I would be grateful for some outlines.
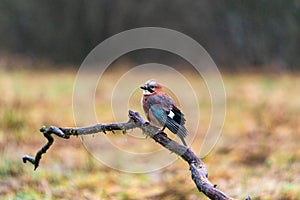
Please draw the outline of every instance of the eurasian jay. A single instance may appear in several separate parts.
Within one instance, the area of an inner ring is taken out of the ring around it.
[[[161,131],[165,131],[164,130],[166,126],[170,131],[178,136],[186,147],[187,145],[184,139],[188,133],[187,129],[184,127],[185,121],[184,114],[180,110],[175,104],[174,100],[162,91],[162,86],[153,79],[147,81],[144,85],[140,87],[143,91],[143,96],[141,102],[146,116],[150,123],[159,127],[162,127]]]

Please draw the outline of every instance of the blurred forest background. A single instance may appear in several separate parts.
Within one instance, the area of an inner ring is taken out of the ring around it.
[[[22,0],[0,0],[0,49],[5,52],[12,52],[24,55],[33,60],[39,58],[48,59],[59,63],[80,64],[88,53],[103,40],[122,31],[138,27],[153,26],[173,29],[188,35],[200,43],[209,53],[219,67],[232,71],[236,71],[245,68],[272,70],[300,70],[300,0],[271,0],[238,1],[230,0],[211,1],[154,0],[150,1],[138,0],[125,1],[121,0],[76,0],[72,1],[62,0],[49,0],[41,1],[27,0],[25,4]],[[139,59],[142,59],[140,54]]]
[[[163,27],[179,31],[191,37],[204,47],[216,63],[221,72],[226,92],[226,117],[221,136],[216,146],[204,160],[208,170],[210,180],[222,190],[231,196],[242,199],[249,195],[254,199],[284,199],[293,200],[300,199],[300,151],[299,147],[300,135],[300,76],[300,0],[200,0],[71,0],[45,0],[41,1],[27,0],[0,0],[0,195],[1,199],[136,199],[157,199],[180,200],[207,199],[195,187],[186,164],[180,159],[165,168],[151,173],[137,174],[125,173],[108,167],[91,156],[82,144],[79,138],[73,137],[68,140],[56,138],[55,143],[43,158],[36,172],[30,164],[23,164],[21,158],[25,154],[33,155],[46,142],[38,130],[42,125],[66,127],[75,126],[72,105],[73,89],[78,69],[82,61],[95,46],[110,36],[129,29],[148,26]],[[148,77],[147,73],[128,74],[128,68],[140,64],[151,62],[167,64],[179,70],[195,88],[195,92],[201,112],[198,131],[199,137],[190,145],[197,153],[204,134],[210,126],[211,108],[210,96],[206,86],[199,74],[188,71],[187,63],[163,51],[146,50],[128,53],[117,60],[111,68],[105,72],[95,94],[95,112],[102,122],[111,122],[115,120],[110,109],[112,96],[108,95],[126,72],[126,81],[134,80],[143,83]],[[160,148],[149,138],[143,138],[137,141],[126,135],[107,133],[107,137],[121,148],[127,146],[139,152],[148,148]],[[121,84],[120,91],[125,95],[131,93],[130,101],[126,102],[131,109],[141,111],[140,101],[141,93],[138,87],[135,91],[129,90],[126,84]],[[180,83],[172,74],[156,71],[155,78],[172,82],[174,87],[180,88]],[[194,128],[194,122],[185,108],[188,129]],[[125,106],[125,102],[116,102],[120,105]],[[195,111],[191,103],[188,108]]]

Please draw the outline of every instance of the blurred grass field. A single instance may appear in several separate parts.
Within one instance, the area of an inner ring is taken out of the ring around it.
[[[75,137],[68,140],[57,138],[54,144],[43,158],[38,169],[34,172],[32,165],[22,163],[21,157],[25,154],[33,155],[46,142],[38,130],[43,125],[54,125],[62,127],[74,126],[72,107],[72,99],[73,85],[76,75],[76,71],[30,71],[22,70],[16,71],[0,70],[0,150],[1,155],[0,168],[0,199],[179,199],[206,199],[195,187],[186,163],[179,159],[174,163],[158,172],[143,174],[130,174],[111,169],[95,160],[86,150],[79,139]],[[227,95],[227,105],[226,118],[222,135],[213,151],[204,160],[208,170],[210,180],[228,195],[239,198],[244,198],[249,195],[254,199],[300,199],[300,94],[300,75],[290,74],[271,75],[263,74],[224,74],[223,78]],[[203,122],[209,122],[210,110],[204,107],[209,103],[209,97],[200,97],[201,114]],[[109,72],[103,81],[111,84],[119,72]],[[109,122],[110,118],[99,106],[99,112],[105,122]],[[158,145],[148,137],[147,142],[151,145]],[[98,98],[106,98],[101,93]],[[201,126],[200,131],[208,128]],[[110,90],[104,86],[103,90]],[[115,135],[119,138],[125,136]],[[141,106],[137,104],[132,107]]]

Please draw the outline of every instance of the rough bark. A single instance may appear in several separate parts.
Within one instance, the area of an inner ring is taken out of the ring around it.
[[[54,134],[61,138],[68,139],[72,136],[86,135],[91,134],[102,132],[106,134],[107,131],[122,130],[125,134],[127,130],[135,128],[140,128],[144,133],[152,138],[157,142],[172,152],[182,157],[188,164],[190,168],[191,174],[192,179],[196,185],[197,189],[211,199],[222,200],[229,200],[233,199],[224,193],[208,180],[208,173],[206,168],[204,164],[200,158],[189,148],[183,145],[181,145],[169,138],[166,133],[160,131],[157,127],[153,126],[143,119],[138,112],[134,112],[130,110],[129,113],[129,121],[121,123],[99,124],[92,126],[87,127],[71,128],[60,128],[53,126],[48,127],[50,128],[42,127],[40,130],[48,141],[36,154],[34,158],[30,156],[26,155],[22,157],[24,164],[28,161],[34,165],[34,170],[36,170],[38,166],[43,154],[50,148],[54,141],[52,134]],[[250,196],[245,199],[250,200]]]

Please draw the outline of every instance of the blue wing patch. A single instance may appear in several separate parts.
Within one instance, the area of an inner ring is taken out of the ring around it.
[[[155,105],[149,104],[149,107],[156,119],[165,127],[166,127],[172,132],[177,135],[183,142],[186,145],[184,138],[187,136],[188,132],[184,126],[183,125],[185,121],[184,117],[183,119],[183,114],[181,114],[180,110],[179,113],[176,109],[175,113],[174,113],[177,118],[177,120],[175,119],[171,118],[168,114],[170,113],[166,111],[160,105],[156,104]],[[183,124],[182,125],[176,121],[182,121]],[[180,116],[180,120],[178,120],[179,116]],[[179,114],[180,112],[180,115],[177,114]]]
[[[155,117],[160,123],[164,125],[166,124],[166,120],[167,116],[165,111],[160,105],[156,104],[155,105],[149,104],[149,107]]]

